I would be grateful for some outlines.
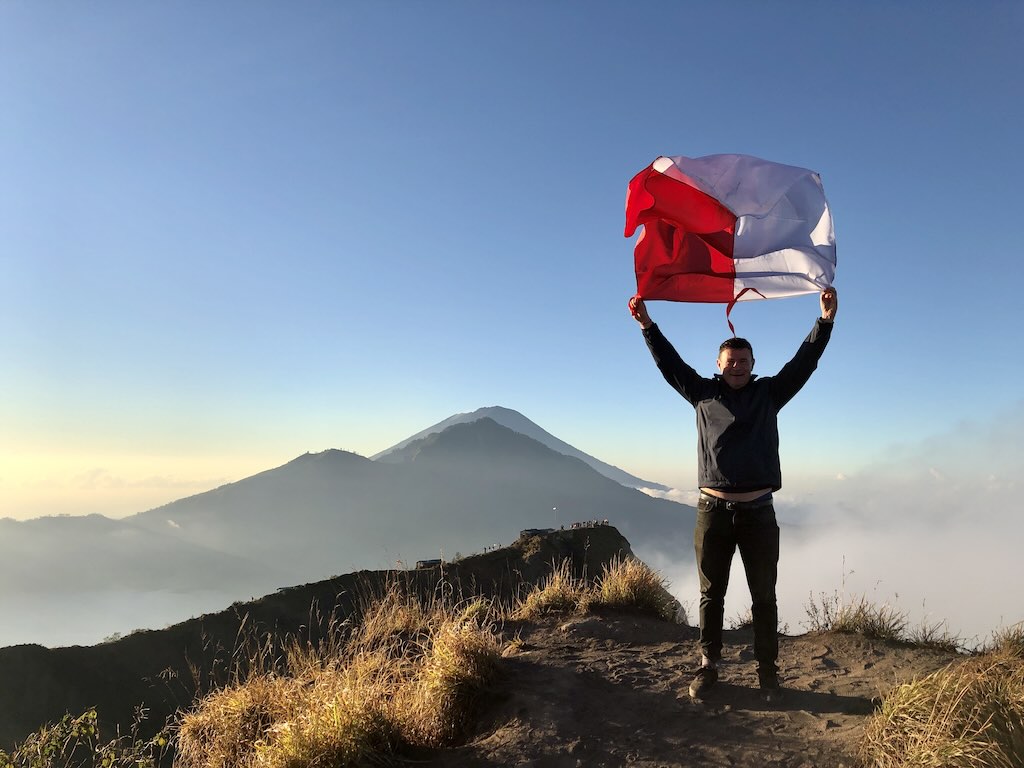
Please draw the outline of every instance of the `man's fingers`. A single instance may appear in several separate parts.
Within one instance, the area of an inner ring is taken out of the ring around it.
[[[629,299],[628,305],[630,311],[634,318],[639,318],[639,310],[638,306],[639,302],[639,296],[635,295]]]

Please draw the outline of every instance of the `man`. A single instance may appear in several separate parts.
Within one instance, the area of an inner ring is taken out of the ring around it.
[[[630,313],[641,324],[646,342],[662,375],[696,410],[698,442],[698,483],[700,490],[694,539],[701,595],[699,612],[702,664],[688,691],[698,702],[718,678],[717,663],[721,657],[724,604],[733,554],[738,547],[751,594],[755,654],[761,691],[767,702],[780,698],[777,661],[778,654],[776,585],[779,550],[779,532],[771,495],[781,487],[777,416],[782,407],[801,389],[815,369],[829,339],[838,304],[837,293],[831,287],[820,294],[821,317],[792,360],[774,377],[757,378],[752,372],[754,357],[750,343],[740,338],[727,339],[720,347],[717,365],[720,372],[712,379],[704,378],[684,362],[651,319],[641,298],[635,295],[629,302]]]

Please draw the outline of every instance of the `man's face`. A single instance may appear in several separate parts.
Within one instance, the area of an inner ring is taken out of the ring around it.
[[[751,351],[747,349],[727,349],[721,351],[717,361],[718,367],[726,383],[733,389],[739,389],[746,385],[751,379],[751,373],[754,361]]]

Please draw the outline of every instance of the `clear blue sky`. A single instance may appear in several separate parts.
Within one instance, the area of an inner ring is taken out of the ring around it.
[[[900,445],[918,445],[967,423],[981,429],[1022,413],[1019,299],[1022,104],[1024,6],[1018,2],[790,3],[433,2],[4,2],[0,14],[0,515],[24,517],[55,512],[128,514],[275,466],[305,451],[337,447],[370,455],[453,413],[490,405],[513,407],[575,446],[647,478],[684,487],[693,482],[693,411],[661,381],[625,305],[633,291],[632,242],[622,237],[624,192],[629,178],[659,155],[742,152],[819,171],[836,220],[840,306],[836,330],[817,375],[781,417],[787,488],[812,488],[816,478],[855,474]],[[819,312],[815,296],[737,306],[737,332],[753,341],[760,373],[772,373],[791,355]],[[656,303],[650,311],[685,358],[708,375],[727,328],[723,306]]]

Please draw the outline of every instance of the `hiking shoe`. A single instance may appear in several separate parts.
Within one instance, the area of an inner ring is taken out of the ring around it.
[[[764,671],[758,670],[760,694],[762,699],[767,703],[778,703],[782,701],[783,697],[783,690],[779,683],[776,671]]]
[[[702,666],[692,681],[689,686],[689,696],[695,701],[699,702],[718,679],[718,672],[716,666]]]

